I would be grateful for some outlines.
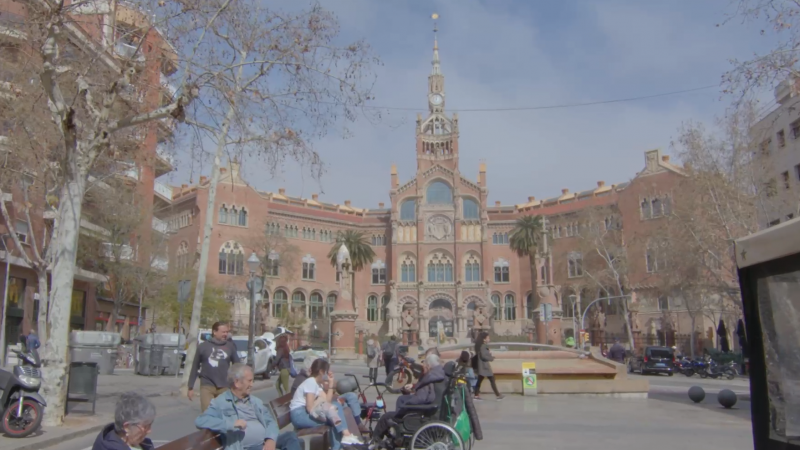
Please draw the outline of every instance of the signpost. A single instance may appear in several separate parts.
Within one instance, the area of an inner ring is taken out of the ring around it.
[[[536,362],[522,362],[522,372],[523,396],[534,396],[538,395],[538,387],[536,371]]]

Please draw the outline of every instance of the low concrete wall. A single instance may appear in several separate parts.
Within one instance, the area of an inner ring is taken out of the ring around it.
[[[598,349],[593,349],[587,357],[581,357],[574,352],[564,351],[529,351],[493,352],[495,359],[491,364],[500,393],[522,393],[522,379],[521,368],[523,362],[536,362],[538,393],[544,395],[558,394],[620,397],[631,398],[646,398],[649,390],[649,384],[647,380],[629,378],[625,366],[604,358]],[[446,359],[454,359],[461,353],[450,355],[456,352],[445,352],[441,355]],[[491,392],[491,387],[485,380],[482,386],[482,392]]]

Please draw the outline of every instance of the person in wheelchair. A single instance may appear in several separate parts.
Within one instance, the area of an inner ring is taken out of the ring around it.
[[[423,362],[423,375],[416,385],[406,385],[403,389],[403,394],[397,400],[395,411],[384,413],[377,423],[373,433],[370,449],[379,448],[378,445],[387,437],[387,433],[393,424],[394,419],[401,417],[407,412],[403,409],[407,406],[433,404],[436,398],[436,393],[434,388],[434,384],[445,380],[446,376],[439,356],[431,353],[426,356]]]

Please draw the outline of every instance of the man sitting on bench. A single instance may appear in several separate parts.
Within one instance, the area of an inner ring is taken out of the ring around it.
[[[206,411],[196,419],[195,424],[199,429],[207,429],[213,432],[224,434],[225,450],[301,450],[301,442],[293,431],[281,433],[272,414],[259,398],[250,395],[254,377],[251,367],[237,362],[230,367],[227,378],[230,389],[213,400]]]

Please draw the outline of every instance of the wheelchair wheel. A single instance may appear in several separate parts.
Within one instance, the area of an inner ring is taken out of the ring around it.
[[[409,445],[406,450],[464,450],[465,448],[463,440],[455,429],[445,422],[428,422],[418,429],[412,437]]]

